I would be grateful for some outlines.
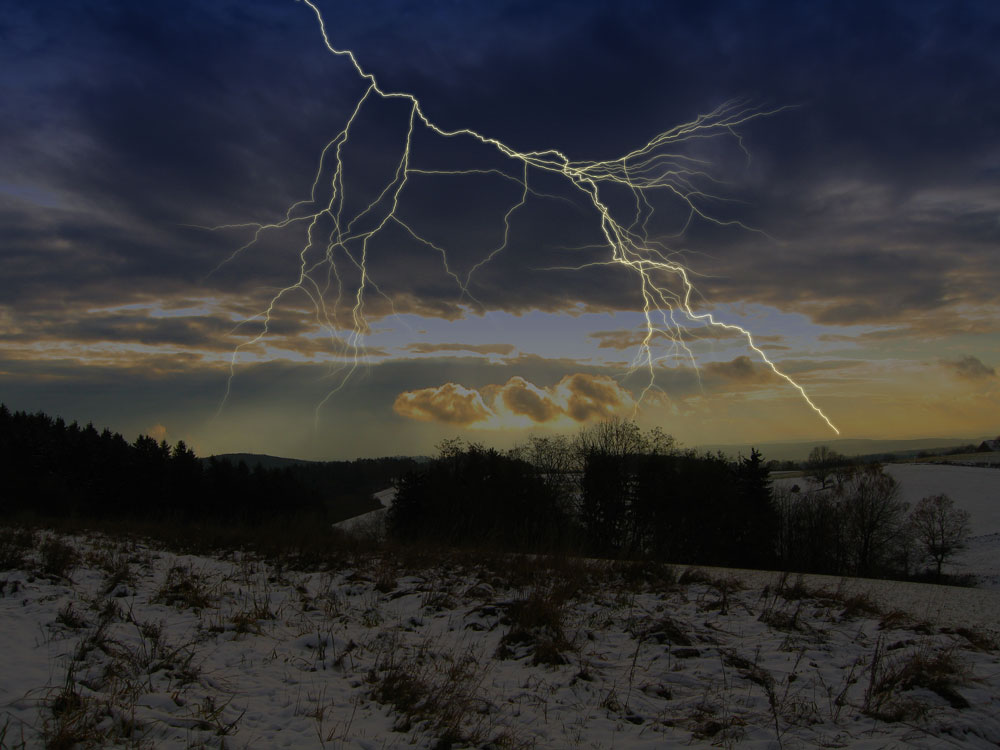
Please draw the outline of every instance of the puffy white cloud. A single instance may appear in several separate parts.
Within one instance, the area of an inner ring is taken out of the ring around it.
[[[514,376],[502,385],[489,385],[477,390],[450,382],[438,387],[403,392],[395,399],[394,408],[399,415],[424,421],[434,421],[465,426],[499,427],[508,425],[511,421],[539,424],[551,423],[560,420],[580,423],[595,419],[605,419],[632,408],[635,402],[631,394],[611,377],[576,372],[565,376],[552,387],[540,387],[519,376]]]

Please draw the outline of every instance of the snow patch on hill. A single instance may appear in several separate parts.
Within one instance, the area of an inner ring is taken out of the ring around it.
[[[744,571],[688,570],[680,577],[664,566],[510,556],[481,561],[467,555],[411,564],[378,555],[345,558],[326,570],[294,570],[287,561],[268,562],[233,552],[218,558],[176,554],[153,546],[98,536],[57,538],[45,534],[23,551],[23,563],[0,573],[0,724],[7,747],[41,747],[57,733],[91,746],[354,748],[462,747],[523,748],[802,747],[985,747],[1000,744],[1000,658],[994,638],[1000,617],[1000,593],[941,587]],[[76,551],[76,562],[60,573],[46,571],[46,555],[60,546]]]

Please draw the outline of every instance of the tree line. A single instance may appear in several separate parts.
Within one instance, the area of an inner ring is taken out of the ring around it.
[[[575,436],[534,437],[506,452],[458,440],[444,441],[436,459],[422,463],[406,458],[308,463],[273,469],[198,456],[181,441],[172,446],[143,434],[130,443],[119,434],[35,413],[12,412],[0,403],[0,511],[5,519],[24,512],[38,517],[215,523],[261,527],[276,519],[309,519],[314,529],[378,506],[371,494],[394,481],[398,494],[388,514],[388,531],[395,540],[457,546],[486,546],[526,552],[562,552],[617,558],[867,576],[912,575],[930,563],[936,576],[969,536],[968,517],[945,496],[926,497],[912,511],[900,500],[898,484],[876,464],[856,465],[827,449],[817,450],[807,463],[808,488],[774,489],[767,466],[758,450],[736,460],[679,448],[661,429],[643,431],[632,421],[617,419],[584,428]]]
[[[379,506],[370,496],[416,463],[411,459],[377,459],[352,462],[305,463],[273,469],[215,458],[200,459],[182,440],[173,445],[141,434],[132,442],[107,429],[99,431],[91,424],[82,426],[40,413],[13,412],[0,403],[0,476],[4,485],[0,497],[0,510],[6,518],[21,512],[41,517],[196,522],[213,522],[242,525],[260,525],[273,519],[310,516],[322,524]]]
[[[494,546],[525,551],[549,552],[559,550],[606,557],[663,559],[713,565],[764,567],[776,564],[774,535],[777,527],[766,468],[758,451],[733,463],[721,455],[701,455],[677,447],[661,430],[642,431],[634,422],[616,419],[586,428],[572,439],[562,436],[532,438],[507,453],[456,440],[443,443],[438,458],[402,476],[388,518],[389,535],[406,542],[421,539],[456,545]]]
[[[943,495],[923,499],[912,512],[900,498],[899,484],[877,464],[856,464],[825,447],[815,450],[806,463],[807,492],[773,488],[768,467],[758,450],[734,461],[720,454],[702,454],[680,448],[659,429],[643,432],[634,422],[617,419],[582,429],[575,437],[535,437],[507,452],[454,440],[444,442],[436,459],[404,475],[397,483],[397,496],[387,515],[387,532],[400,541],[424,540],[447,545],[498,547],[533,552],[563,551],[605,557],[862,576],[909,576],[920,573],[929,562],[939,578],[943,563],[960,549],[968,535],[968,516]]]
[[[810,482],[805,491],[797,485],[772,492],[779,522],[777,537],[779,559],[786,568],[797,571],[861,576],[884,575],[942,577],[943,564],[963,548],[970,533],[968,512],[956,507],[952,499],[943,494],[923,497],[912,510],[901,498],[899,484],[877,463],[862,463],[848,458],[824,445],[813,449],[803,465],[804,475]]]

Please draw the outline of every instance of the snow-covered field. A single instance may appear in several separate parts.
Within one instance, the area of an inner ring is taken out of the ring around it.
[[[909,464],[888,464],[885,470],[899,482],[903,499],[912,506],[924,497],[937,494],[946,494],[954,500],[957,506],[970,512],[973,536],[992,535],[1000,533],[1000,469],[934,464]]]
[[[913,506],[923,497],[935,494],[948,494],[958,507],[969,511],[972,534],[966,549],[956,556],[949,567],[951,572],[974,574],[977,578],[979,587],[1000,591],[1000,469],[942,465],[916,464],[889,465],[887,469],[900,483],[904,499]]]
[[[946,572],[957,574],[971,574],[977,577],[977,587],[1000,591],[1000,469],[939,464],[908,464],[888,464],[884,469],[899,482],[902,499],[913,507],[923,498],[931,495],[946,494],[961,508],[970,513],[971,536],[967,548],[946,564]],[[811,486],[806,478],[799,476],[776,479],[774,485],[788,487],[799,485],[804,491]]]
[[[0,577],[0,747],[183,747],[320,748],[488,747],[492,748],[833,747],[882,748],[995,747],[1000,741],[1000,657],[996,643],[1000,593],[926,586],[724,571],[691,572],[672,583],[670,568],[507,557],[484,562],[440,555],[404,560],[357,554],[324,571],[301,571],[235,554],[207,557],[175,554],[150,545],[96,536],[55,538],[43,532],[30,541],[1,529],[7,553]]]

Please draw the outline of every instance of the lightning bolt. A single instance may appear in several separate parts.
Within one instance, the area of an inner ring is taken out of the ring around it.
[[[260,332],[234,349],[221,410],[229,396],[240,353],[267,338],[278,302],[296,292],[306,296],[317,323],[341,356],[328,375],[336,381],[316,410],[317,420],[322,407],[366,361],[363,338],[370,329],[366,308],[370,293],[382,296],[395,314],[392,299],[383,292],[367,267],[370,242],[389,225],[400,228],[415,242],[439,255],[445,273],[453,279],[460,291],[459,301],[466,299],[485,309],[471,290],[474,275],[508,247],[512,218],[531,196],[553,198],[532,188],[528,177],[535,171],[560,177],[596,212],[608,259],[559,269],[576,270],[598,266],[623,267],[637,277],[646,329],[629,371],[646,370],[649,376],[635,407],[656,387],[656,367],[679,353],[697,367],[685,322],[735,331],[774,373],[795,388],[807,405],[838,435],[840,431],[794,379],[779,369],[742,326],[717,320],[711,313],[697,312],[692,299],[696,294],[691,272],[663,242],[649,238],[649,222],[654,212],[653,194],[663,193],[683,205],[687,217],[676,236],[681,236],[694,219],[759,232],[737,220],[719,220],[701,208],[702,202],[719,199],[698,186],[717,183],[704,162],[679,152],[681,144],[721,137],[734,138],[749,161],[749,154],[737,129],[748,122],[777,113],[787,107],[768,110],[735,101],[656,135],[642,146],[612,161],[574,161],[559,150],[519,151],[500,140],[466,128],[448,130],[432,122],[413,93],[384,90],[374,75],[364,69],[352,51],[338,48],[331,42],[323,15],[313,0],[299,0],[314,13],[326,49],[334,56],[346,58],[365,86],[344,126],[323,149],[308,198],[291,204],[279,222],[222,225],[205,229],[250,229],[252,237],[228,256],[212,273],[234,261],[269,233],[303,224],[306,238],[299,252],[299,274],[293,283],[275,292],[265,310],[240,324],[260,322]],[[503,240],[489,250],[463,275],[451,267],[447,250],[419,233],[399,216],[399,199],[412,178],[430,175],[460,176],[473,174],[499,177],[519,186],[519,197],[503,214]],[[364,109],[374,101],[397,102],[406,108],[408,121],[394,171],[373,200],[351,216],[347,213],[344,155]],[[497,169],[432,170],[410,165],[414,134],[418,127],[442,139],[467,138],[493,150],[516,166],[512,171]],[[617,219],[602,191],[626,190],[635,198],[630,217]],[[356,275],[356,285],[346,291],[342,264]],[[658,355],[653,348],[665,343],[666,353]],[[327,301],[334,286],[337,291],[332,303]]]

